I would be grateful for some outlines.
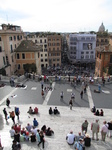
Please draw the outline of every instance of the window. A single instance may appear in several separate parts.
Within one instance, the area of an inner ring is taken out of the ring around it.
[[[12,62],[14,62],[13,56],[11,56]]]
[[[44,41],[46,44],[46,39]]]
[[[12,54],[13,50],[12,44],[10,46],[11,52]]]
[[[84,54],[84,52],[81,52],[81,54]]]
[[[60,59],[57,59],[57,61],[60,61]]]
[[[51,53],[49,53],[49,56],[51,56]]]
[[[8,66],[9,63],[8,56],[6,56],[6,60]]]
[[[47,57],[47,54],[45,54],[45,57]]]
[[[57,53],[57,56],[60,56],[60,53]]]
[[[3,64],[5,65],[6,64],[5,59],[5,57],[3,57]]]
[[[90,55],[90,58],[93,59],[94,57],[94,55]]]
[[[12,37],[9,37],[9,41],[12,41]]]
[[[55,59],[52,60],[55,61]]]
[[[38,52],[38,57],[39,59],[40,55]]]
[[[45,59],[45,62],[47,62],[47,59]]]
[[[37,43],[37,40],[35,40],[35,43]]]
[[[0,52],[2,52],[2,47],[0,45]]]
[[[43,62],[43,59],[41,59],[41,62]]]
[[[44,49],[44,52],[47,52],[47,49]]]
[[[103,38],[102,40],[101,38],[101,42],[104,42]]]
[[[100,55],[100,60],[101,58],[101,53]]]
[[[15,43],[15,47],[16,49],[16,45]]]
[[[84,59],[84,55],[81,55],[81,59]]]
[[[17,59],[20,59],[19,53],[17,53]]]
[[[88,59],[89,59],[89,55],[86,55],[85,58]]]
[[[97,58],[98,56],[98,51],[97,53]]]
[[[95,52],[91,51],[91,55],[92,54]]]
[[[26,54],[22,53],[22,59],[25,59],[25,55]]]
[[[20,64],[18,64],[18,70],[20,70]]]
[[[106,40],[105,38],[105,42],[108,42],[107,38]]]
[[[2,41],[1,37],[0,36],[0,41]]]
[[[41,54],[41,57],[43,57],[43,54]]]
[[[17,36],[17,40],[19,40],[20,39],[18,34]]]
[[[86,52],[86,54],[89,54],[89,52]]]
[[[42,43],[42,39],[40,39],[40,43]]]
[[[14,41],[16,41],[16,36],[14,36]]]
[[[53,51],[55,51],[55,48],[53,48]]]

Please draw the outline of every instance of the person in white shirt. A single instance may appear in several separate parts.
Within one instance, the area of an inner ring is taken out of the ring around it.
[[[10,132],[10,136],[13,137],[14,137],[15,131],[13,126],[12,126],[10,131],[8,132]]]
[[[102,142],[103,141],[105,141],[106,135],[108,132],[108,125],[106,121],[105,122],[104,120],[103,125],[101,129]]]
[[[33,127],[33,129],[31,129],[31,132],[35,134],[36,136],[37,132],[37,128]]]
[[[75,140],[75,134],[74,136],[73,131],[69,131],[71,132],[67,134],[66,138],[67,142],[69,145],[73,145]]]
[[[75,98],[75,93],[71,93],[71,99],[74,100]]]

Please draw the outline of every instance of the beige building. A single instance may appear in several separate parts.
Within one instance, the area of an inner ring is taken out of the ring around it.
[[[2,62],[0,67],[5,67],[4,66],[5,66],[6,73],[9,77],[10,76],[14,74],[16,70],[15,61],[15,55],[14,51],[19,45],[24,38],[24,34],[23,31],[22,31],[20,26],[13,25],[7,24],[9,25],[5,24],[3,24],[1,25],[2,29],[0,31],[0,48],[2,52],[2,55],[0,55],[1,61],[3,60],[3,66],[2,65]]]
[[[48,63],[48,59],[47,44],[47,35],[43,33],[39,32],[41,33],[32,33],[28,35],[27,36],[27,40],[31,40],[38,46],[42,46],[42,48],[40,52],[40,58],[41,68],[44,68],[42,67],[47,68],[49,64]]]
[[[53,67],[57,66],[61,66],[61,57],[62,43],[62,38],[60,34],[53,33],[55,34],[52,33],[48,35],[48,54],[49,66],[53,66]]]

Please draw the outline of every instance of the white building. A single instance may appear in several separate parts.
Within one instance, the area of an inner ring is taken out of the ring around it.
[[[94,63],[95,61],[95,56],[96,40],[96,35],[94,34],[89,34],[86,33],[82,34],[70,34],[68,40],[68,57],[71,63],[75,64],[76,63]]]

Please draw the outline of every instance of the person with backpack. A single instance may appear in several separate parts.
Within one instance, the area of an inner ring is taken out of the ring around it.
[[[19,107],[15,107],[15,113],[17,117],[18,121],[19,119],[19,113],[20,115]]]
[[[10,113],[10,119],[11,117],[13,122],[15,125],[15,112],[13,111],[8,113]]]

